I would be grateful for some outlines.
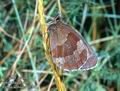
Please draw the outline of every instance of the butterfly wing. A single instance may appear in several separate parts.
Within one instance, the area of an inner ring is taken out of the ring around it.
[[[50,47],[53,60],[53,61],[57,66],[66,71],[71,71],[81,69],[88,69],[92,67],[96,64],[97,58],[94,53],[90,47],[80,34],[71,27],[67,25],[60,21],[55,22],[57,23],[51,24],[48,28],[48,29],[50,32]]]

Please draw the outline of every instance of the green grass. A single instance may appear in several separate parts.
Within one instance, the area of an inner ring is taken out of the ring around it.
[[[40,31],[39,19],[36,10],[37,10],[36,5],[36,0],[0,0],[0,7],[0,85],[1,91],[5,90],[13,90],[12,85],[13,87],[18,86],[22,88],[16,88],[17,91],[22,90],[28,91],[33,88],[37,91],[41,90],[42,91],[57,91],[56,83],[55,82],[52,71],[48,62],[45,58],[44,51],[42,43],[42,35]],[[91,70],[87,71],[80,71],[67,73],[63,73],[62,79],[67,91],[120,91],[120,11],[120,0],[107,0],[104,3],[103,0],[99,0],[99,3],[94,0],[83,0],[61,0],[62,12],[63,20],[68,24],[77,29],[92,46],[99,58],[98,62],[97,67]],[[46,22],[48,23],[59,11],[56,0],[44,0],[44,5]],[[11,83],[10,80],[12,79],[18,80]]]

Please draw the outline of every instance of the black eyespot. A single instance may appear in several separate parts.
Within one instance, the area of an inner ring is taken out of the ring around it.
[[[59,17],[55,17],[57,18],[54,20],[59,21],[61,20],[61,17],[57,16]]]
[[[61,20],[61,16],[59,14],[55,17],[55,21],[60,21]]]

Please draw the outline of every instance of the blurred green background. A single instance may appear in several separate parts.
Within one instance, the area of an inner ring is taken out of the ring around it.
[[[53,73],[44,55],[44,51],[42,43],[42,35],[40,31],[40,27],[38,15],[37,11],[37,7],[38,3],[37,0],[0,0],[0,91],[14,91],[12,90],[21,91],[29,91],[33,89],[36,91],[58,91],[54,78]],[[86,71],[69,72],[69,73],[64,72],[62,78],[65,85],[67,91],[120,91],[120,0],[61,0],[61,10],[64,22],[70,25],[79,31],[84,37],[92,46],[99,58],[96,68]],[[57,3],[57,0],[44,0],[44,8],[45,18],[47,23],[55,17],[59,11]],[[17,88],[11,88],[15,86]]]

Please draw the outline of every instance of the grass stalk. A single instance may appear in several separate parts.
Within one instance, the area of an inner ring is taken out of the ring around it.
[[[52,59],[50,52],[49,48],[50,49],[48,34],[47,27],[44,17],[44,13],[43,0],[38,0],[38,12],[39,18],[40,22],[39,20],[41,28],[41,29],[43,40],[43,44],[45,52],[46,59],[47,59],[52,69],[54,77],[55,77],[57,87],[59,91],[66,91],[66,89],[61,79],[60,78],[60,73],[56,66],[54,64],[52,60]]]

